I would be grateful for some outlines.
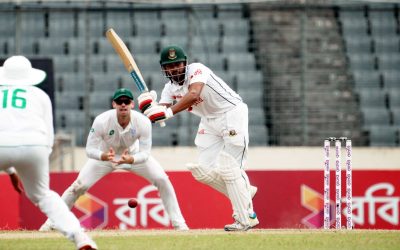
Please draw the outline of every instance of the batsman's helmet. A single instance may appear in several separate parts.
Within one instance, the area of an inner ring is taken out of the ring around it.
[[[162,49],[160,56],[160,63],[162,71],[165,77],[167,77],[171,82],[175,84],[182,85],[185,81],[186,77],[187,65],[187,58],[186,54],[183,49],[178,46],[174,45],[171,45],[166,47]],[[181,63],[179,62],[184,62],[184,66],[179,66],[173,69],[166,69],[167,65],[174,63]]]
[[[162,49],[160,56],[160,64],[163,65],[171,63],[180,62],[187,62],[187,58],[186,54],[183,49],[175,45],[170,45],[172,46],[168,46]]]

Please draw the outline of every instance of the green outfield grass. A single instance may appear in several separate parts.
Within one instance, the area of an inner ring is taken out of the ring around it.
[[[364,250],[371,250],[400,249],[400,231],[378,230],[329,231],[315,230],[254,230],[247,232],[227,233],[220,230],[193,230],[186,232],[179,232],[167,230],[136,230],[134,231],[91,231],[89,233],[96,241],[100,250],[134,249],[143,250],[151,249],[158,250],[198,249],[215,250],[224,249],[228,250],[267,249],[275,250],[284,249],[303,250],[307,249],[324,250],[332,249],[339,250],[351,249]],[[56,249],[60,250],[67,249],[74,249],[73,244],[61,236],[61,234],[55,232],[17,231],[0,231],[0,249],[4,250],[7,249],[13,250],[20,249]]]

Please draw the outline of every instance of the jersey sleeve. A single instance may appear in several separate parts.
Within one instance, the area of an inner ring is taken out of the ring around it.
[[[148,160],[150,153],[152,145],[152,129],[151,125],[150,120],[144,117],[143,116],[143,121],[141,121],[140,126],[140,135],[138,139],[139,141],[139,151],[133,155],[134,161],[133,165],[139,164],[144,162]]]
[[[102,127],[101,123],[97,117],[94,121],[88,135],[86,147],[86,153],[89,158],[97,160],[101,160],[101,156],[103,152],[99,149],[99,144],[100,146],[103,139],[102,128]]]
[[[200,63],[193,63],[189,69],[188,75],[189,81],[188,85],[189,84],[190,86],[193,82],[194,83],[200,82],[206,84],[210,75],[210,71],[207,67]]]
[[[161,97],[159,101],[160,104],[172,104],[174,100],[170,89],[170,85],[169,84],[165,84],[163,91],[162,89]]]

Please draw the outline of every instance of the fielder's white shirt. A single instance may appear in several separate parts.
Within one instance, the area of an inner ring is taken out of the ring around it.
[[[97,160],[101,160],[101,154],[104,152],[108,152],[111,146],[115,151],[115,158],[119,159],[124,150],[128,148],[130,153],[134,158],[134,164],[139,164],[145,162],[149,157],[152,144],[151,135],[151,122],[147,117],[136,111],[131,110],[131,118],[130,122],[125,129],[120,126],[117,119],[117,113],[116,109],[112,109],[101,114],[96,117],[89,133],[86,148],[87,157]]]
[[[42,90],[34,86],[0,86],[0,146],[29,146],[36,145],[52,147],[54,138],[53,118],[51,101],[48,95]]]
[[[200,63],[192,63],[187,66],[186,78],[184,84],[181,86],[170,82],[166,83],[161,95],[160,103],[172,104],[174,100],[179,101],[188,91],[189,86],[193,83],[200,82],[204,83],[204,85],[198,101],[189,111],[198,116],[208,118],[214,118],[232,109],[242,101],[241,97],[225,83],[223,79],[214,74],[212,70]]]

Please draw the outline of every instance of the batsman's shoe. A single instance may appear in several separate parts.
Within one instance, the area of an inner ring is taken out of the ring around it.
[[[39,229],[40,232],[47,232],[55,230],[55,229],[50,221],[51,220],[47,220]]]
[[[181,224],[174,225],[174,229],[178,231],[188,231],[189,229],[189,228],[186,223],[179,223]]]
[[[75,243],[78,250],[96,250],[98,249],[96,244],[85,232],[81,231],[75,233],[73,239]]]
[[[249,190],[250,190],[251,197],[253,200],[255,196],[258,190],[259,189],[255,186],[250,186]]]
[[[249,215],[250,221],[249,223],[250,227],[251,228],[252,228],[256,227],[259,223],[259,221],[255,212],[254,211],[252,215]]]
[[[249,215],[249,223],[248,225],[244,225],[237,220],[234,215],[235,222],[231,224],[225,225],[224,230],[227,231],[246,231],[252,228],[253,228],[259,224],[259,221],[257,217],[256,213],[251,214],[253,215]]]

